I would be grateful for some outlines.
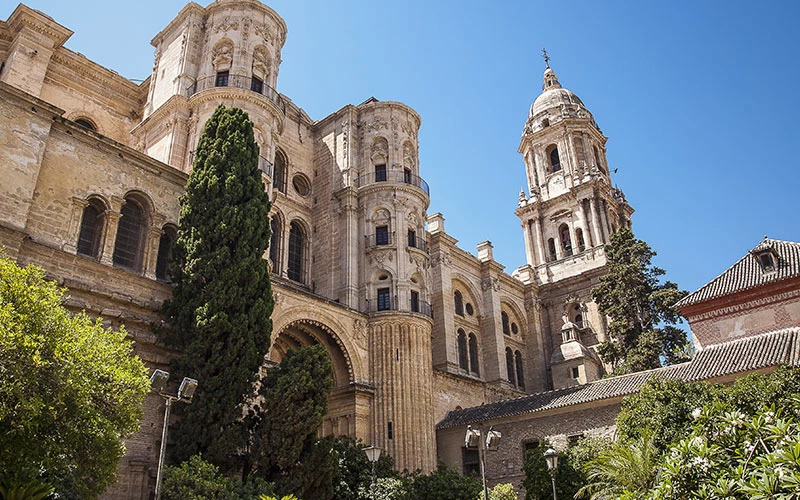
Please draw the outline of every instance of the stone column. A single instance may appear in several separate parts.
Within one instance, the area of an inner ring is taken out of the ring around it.
[[[70,221],[65,240],[62,244],[62,250],[72,254],[77,254],[77,247],[82,219],[84,209],[89,205],[89,201],[76,197],[72,197],[71,200],[73,205],[72,206]]]
[[[111,207],[104,213],[106,221],[102,242],[102,250],[100,256],[101,263],[108,265],[113,265],[113,255],[118,226],[119,220],[121,217],[121,208],[127,202],[123,198],[112,196],[110,200]]]
[[[540,260],[539,264],[543,264],[547,262],[548,258],[545,252],[544,243],[541,224],[539,216],[536,216],[533,220],[534,226],[533,231],[534,237]]]
[[[526,260],[529,266],[533,266],[537,265],[535,252],[533,246],[531,229],[532,221],[528,219],[523,221],[522,225],[524,241],[526,256]]]
[[[583,199],[580,202],[581,213],[583,221],[583,230],[584,236],[586,240],[587,248],[591,248],[595,246],[595,241],[594,228],[590,229],[591,223],[589,217],[587,213],[586,206],[587,200]]]
[[[155,274],[158,256],[160,239],[164,232],[162,227],[167,217],[160,214],[152,214],[150,223],[146,236],[143,259],[143,264],[144,274],[147,278],[155,280],[157,275]]]
[[[599,210],[597,205],[597,201],[595,197],[591,197],[589,200],[590,204],[591,220],[592,229],[596,244],[599,245],[606,242],[601,227],[599,223]]]

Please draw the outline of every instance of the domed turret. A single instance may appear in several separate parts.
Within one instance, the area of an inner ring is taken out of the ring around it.
[[[528,133],[543,126],[542,122],[549,124],[560,118],[566,113],[566,115],[590,116],[589,112],[579,97],[571,91],[562,87],[553,69],[548,66],[543,75],[543,91],[535,100],[531,106],[525,132]]]

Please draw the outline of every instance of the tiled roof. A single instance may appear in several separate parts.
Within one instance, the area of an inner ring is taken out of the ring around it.
[[[649,378],[656,376],[687,381],[698,381],[785,364],[800,367],[800,328],[792,327],[710,346],[698,352],[692,361],[676,365],[600,380],[584,385],[529,395],[519,398],[448,412],[442,421],[437,424],[437,429],[449,428],[511,416],[532,413],[629,395],[638,391]]]
[[[792,277],[800,276],[800,243],[765,238],[762,242],[727,270],[693,293],[685,297],[676,303],[676,307],[685,306],[728,295]],[[771,250],[777,257],[777,270],[770,272],[765,272],[759,263],[756,255],[765,250]]]

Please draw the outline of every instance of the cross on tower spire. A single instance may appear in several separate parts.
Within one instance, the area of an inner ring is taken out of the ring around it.
[[[542,57],[544,58],[546,65],[547,68],[550,68],[549,63],[550,58],[547,52],[545,47],[543,47],[542,50]]]

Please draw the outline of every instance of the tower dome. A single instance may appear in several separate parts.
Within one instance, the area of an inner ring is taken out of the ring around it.
[[[543,77],[543,91],[535,100],[531,106],[529,116],[529,120],[543,112],[553,108],[561,108],[562,105],[573,107],[577,106],[586,110],[585,106],[579,97],[571,91],[562,87],[553,69],[548,66],[544,72]]]

